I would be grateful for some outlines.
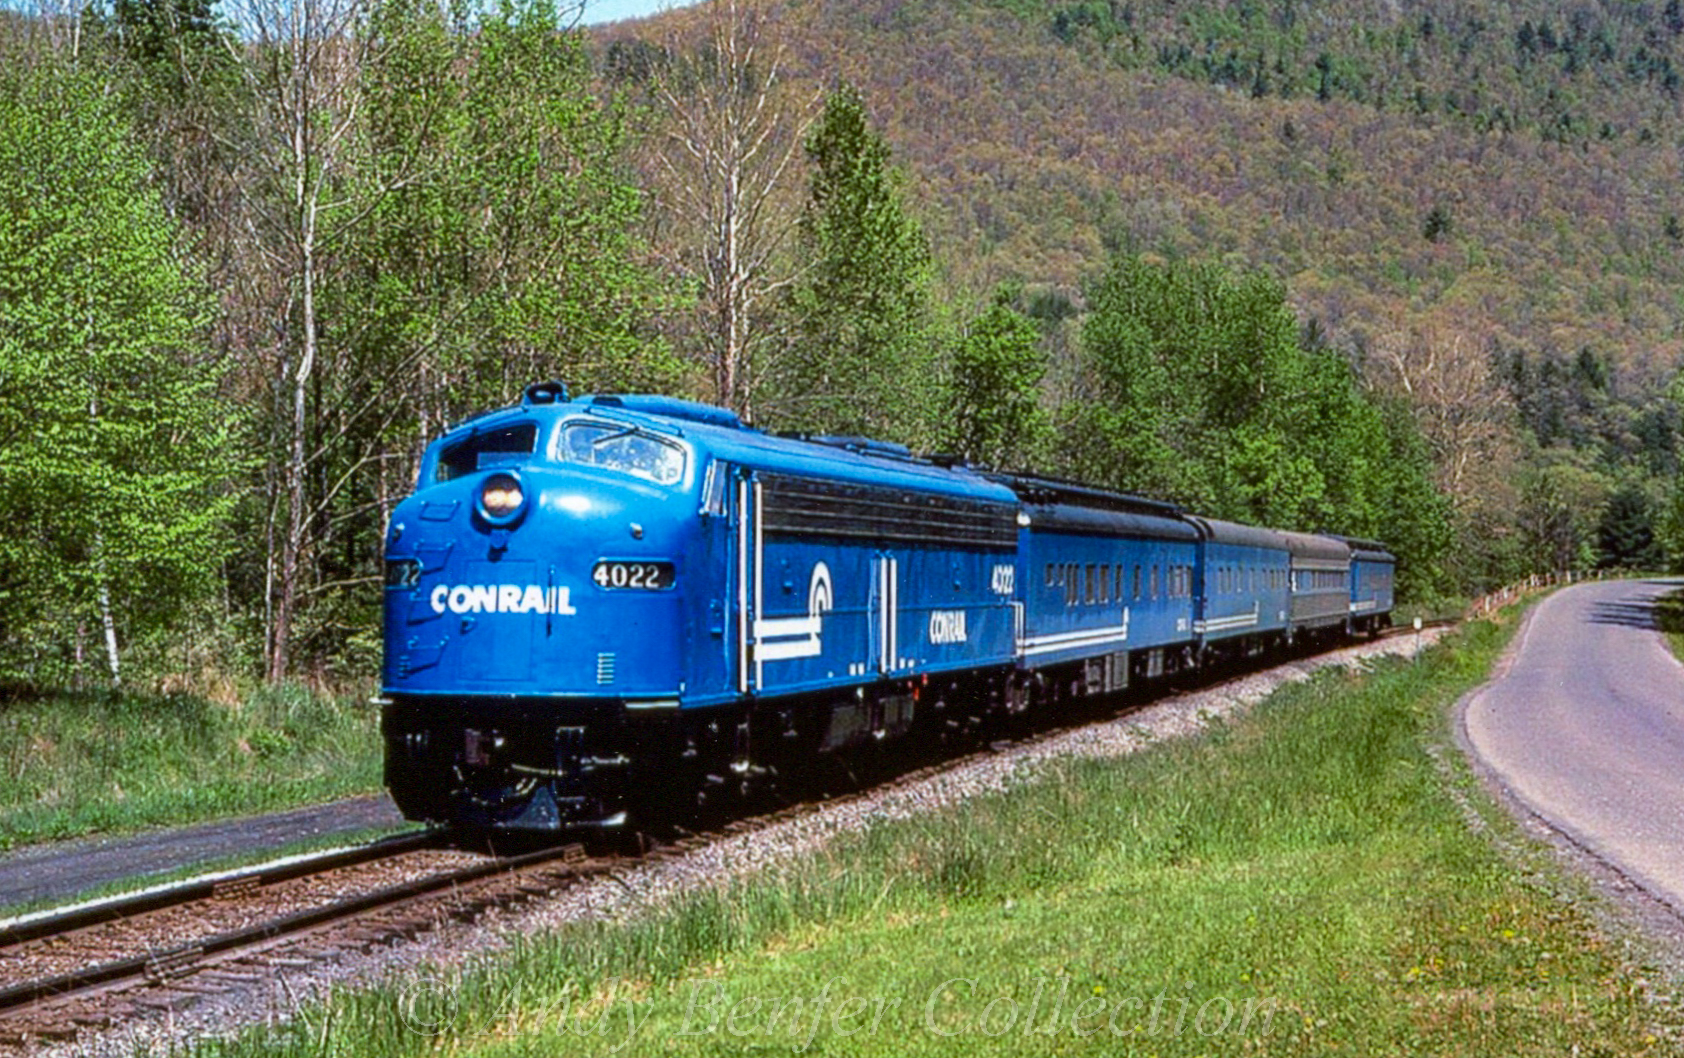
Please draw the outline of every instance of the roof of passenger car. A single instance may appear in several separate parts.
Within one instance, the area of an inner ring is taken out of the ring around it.
[[[1026,508],[1032,530],[1050,530],[1125,537],[1193,541],[1197,535],[1183,519],[1179,508],[1172,504],[1045,476],[988,472],[984,475],[990,480],[1011,488]]]
[[[1334,537],[1295,532],[1281,531],[1279,535],[1284,538],[1295,560],[1307,560],[1349,562],[1351,548],[1344,541]]]
[[[1197,540],[1197,534],[1191,526],[1179,518],[1147,513],[1135,513],[1060,503],[1028,507],[1031,530],[1075,532],[1087,535],[1105,535],[1117,537],[1161,539],[1190,542]]]
[[[1291,544],[1284,533],[1280,531],[1198,516],[1188,515],[1186,519],[1199,529],[1201,536],[1208,541],[1221,544],[1250,547],[1287,552],[1291,550]]]
[[[1350,547],[1352,560],[1380,563],[1396,563],[1396,556],[1388,551],[1384,544],[1374,540],[1350,537],[1334,534],[1327,534],[1333,539],[1341,541]]]

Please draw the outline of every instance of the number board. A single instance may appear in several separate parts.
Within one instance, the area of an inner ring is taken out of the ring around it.
[[[600,561],[593,570],[593,580],[600,587],[608,589],[661,590],[672,587],[675,581],[675,569],[671,562]]]
[[[385,570],[385,584],[386,588],[413,589],[419,583],[421,571],[421,563],[414,559],[387,559]]]

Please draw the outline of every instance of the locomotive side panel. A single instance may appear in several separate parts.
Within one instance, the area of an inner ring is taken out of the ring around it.
[[[806,478],[769,472],[744,485],[743,496],[751,510],[738,544],[749,550],[742,563],[747,572],[748,642],[743,653],[750,663],[741,687],[763,696],[807,693],[884,679],[1010,663],[1013,646],[1013,617],[1009,588],[1002,592],[1000,569],[1012,566],[1015,511],[1008,505],[949,495]]]

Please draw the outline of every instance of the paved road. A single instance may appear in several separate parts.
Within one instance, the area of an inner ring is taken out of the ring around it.
[[[1556,593],[1538,605],[1527,624],[1510,668],[1470,699],[1463,717],[1471,746],[1519,801],[1677,910],[1684,913],[1684,668],[1669,652],[1654,620],[1653,601],[1680,586],[1680,582],[1649,580],[1582,584]]]
[[[388,797],[358,798],[285,812],[174,829],[158,830],[121,838],[101,838],[31,846],[0,856],[0,907],[41,900],[67,900],[96,887],[130,879],[149,880],[222,859],[277,849],[314,837],[400,826],[404,822]]]

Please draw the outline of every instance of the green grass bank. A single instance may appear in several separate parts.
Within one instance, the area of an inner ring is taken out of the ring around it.
[[[26,843],[157,826],[176,826],[232,815],[292,808],[381,789],[378,710],[359,699],[323,695],[296,684],[261,689],[237,705],[221,705],[197,697],[103,694],[18,697],[0,701],[0,849]]]
[[[1118,761],[1067,761],[1034,783],[925,818],[879,825],[809,858],[626,922],[584,924],[519,939],[513,949],[377,991],[341,993],[288,1024],[196,1047],[197,1056],[362,1055],[543,1056],[601,1054],[1046,1055],[1639,1055],[1672,1051],[1677,1027],[1646,993],[1671,986],[1622,961],[1564,881],[1477,789],[1449,740],[1449,706],[1485,678],[1511,628],[1480,622],[1414,661],[1389,660],[1364,677],[1331,673],[1281,691],[1243,720]]]
[[[1684,661],[1684,588],[1656,598],[1654,611],[1657,623],[1673,655]]]

